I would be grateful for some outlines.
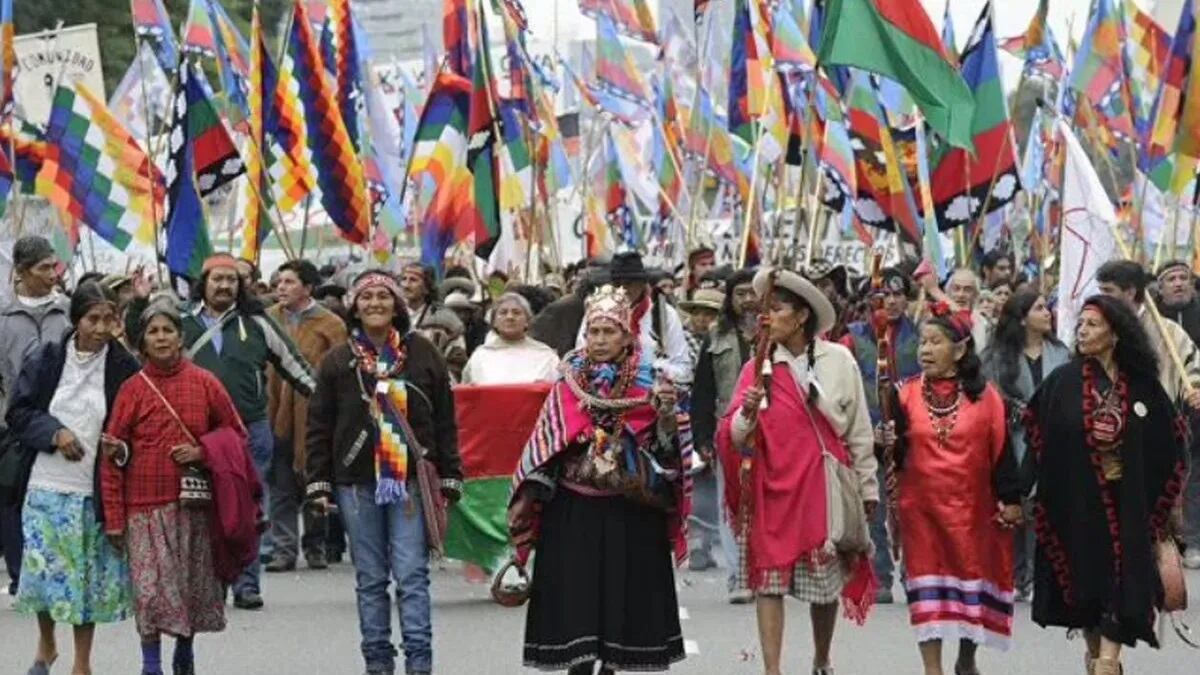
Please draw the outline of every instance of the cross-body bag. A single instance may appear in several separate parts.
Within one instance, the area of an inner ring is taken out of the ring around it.
[[[829,451],[812,411],[810,403],[806,398],[803,405],[822,451],[827,503],[827,525],[828,539],[839,553],[854,554],[865,553],[870,550],[871,543],[859,478],[853,468],[844,464]]]
[[[213,500],[212,483],[206,469],[198,464],[189,464],[181,467],[180,489],[179,500],[182,507],[189,508],[202,509],[211,505]],[[144,371],[139,371],[139,375],[156,395],[162,404],[192,444],[199,447],[200,443],[186,426],[174,408]]]
[[[188,359],[192,359],[197,353],[215,337],[235,315],[235,311],[229,311],[224,315],[215,323],[207,328],[196,341],[191,346],[184,350],[184,354]]]

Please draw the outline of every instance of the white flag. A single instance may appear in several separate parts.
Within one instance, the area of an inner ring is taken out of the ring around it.
[[[157,127],[161,132],[170,118],[168,106],[171,100],[171,85],[148,44],[143,39],[140,43],[139,51],[112,95],[108,106],[115,116],[123,122],[137,140],[144,144],[148,137],[148,127]]]
[[[1118,246],[1113,234],[1118,222],[1116,211],[1091,162],[1068,125],[1060,118],[1058,128],[1065,141],[1067,154],[1065,164],[1062,191],[1062,222],[1060,252],[1060,275],[1058,291],[1057,326],[1058,337],[1067,344],[1073,344],[1078,315],[1084,300],[1099,291],[1095,278],[1098,267],[1117,256]]]

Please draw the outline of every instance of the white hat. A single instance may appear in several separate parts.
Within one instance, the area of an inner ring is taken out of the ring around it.
[[[770,275],[774,272],[776,274],[774,282],[775,287],[785,289],[797,295],[807,303],[817,316],[816,334],[821,334],[832,328],[836,322],[836,311],[827,297],[813,284],[799,274],[788,270],[763,267],[756,274],[752,282],[755,293],[764,302]]]
[[[691,300],[679,301],[679,308],[686,312],[694,312],[701,309],[708,309],[719,313],[722,309],[725,295],[722,291],[715,289],[702,288],[695,291]]]
[[[456,290],[449,293],[446,297],[443,304],[450,309],[474,309],[475,306],[467,295],[461,291]]]

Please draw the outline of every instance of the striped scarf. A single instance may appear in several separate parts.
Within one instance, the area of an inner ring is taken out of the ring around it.
[[[377,430],[374,452],[376,481],[376,504],[390,504],[408,501],[406,483],[408,468],[408,445],[404,434],[402,418],[407,415],[407,390],[400,375],[405,365],[407,354],[405,341],[398,331],[392,328],[382,348],[377,348],[361,329],[354,329],[351,338],[351,347],[357,359],[364,382],[375,382],[373,396],[369,402]]]

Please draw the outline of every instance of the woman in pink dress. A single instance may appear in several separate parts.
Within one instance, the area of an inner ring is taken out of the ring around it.
[[[967,312],[954,312],[939,302],[922,325],[918,354],[923,374],[905,383],[899,391],[895,429],[883,432],[884,442],[895,442],[900,538],[906,570],[905,586],[912,624],[915,628],[926,675],[942,675],[942,641],[958,640],[959,652],[954,671],[955,675],[978,675],[974,654],[979,644],[1006,650],[1011,642],[1014,597],[1012,528],[1021,521],[1021,488],[1016,463],[1007,443],[1005,408],[1000,394],[983,378],[971,335],[972,322]]]

